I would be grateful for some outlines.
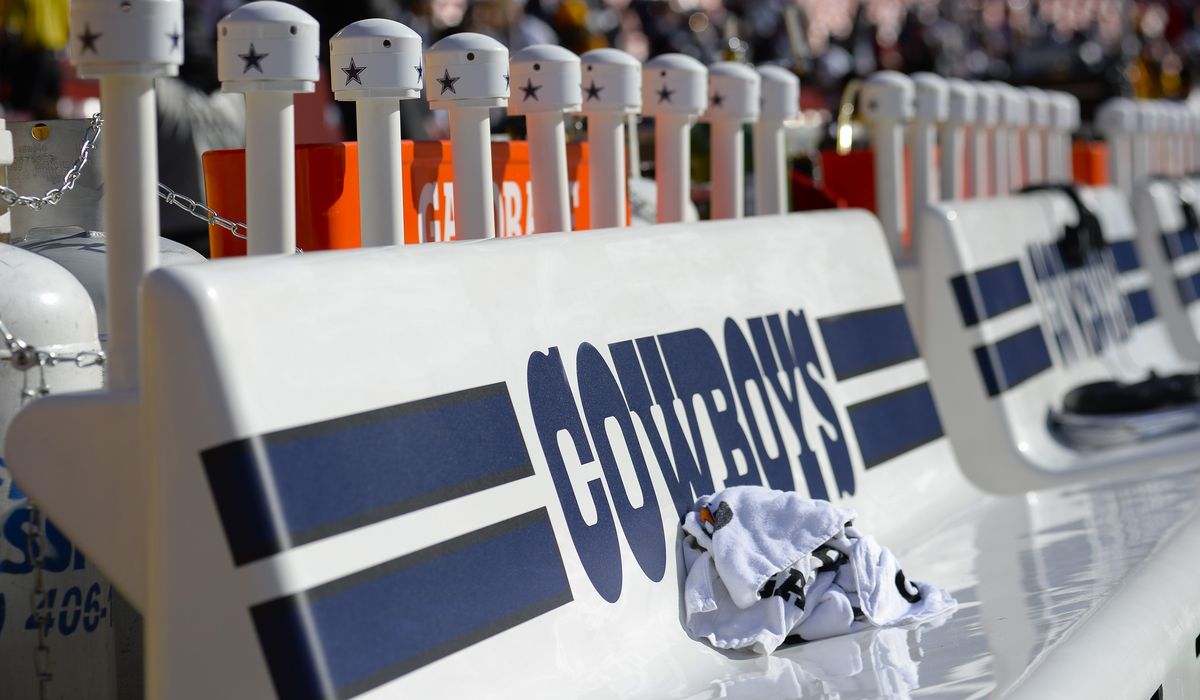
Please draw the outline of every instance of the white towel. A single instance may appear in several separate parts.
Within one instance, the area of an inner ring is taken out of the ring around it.
[[[855,511],[786,492],[757,487],[734,487],[700,499],[684,518],[684,561],[688,569],[684,590],[686,624],[692,635],[720,648],[752,650],[767,654],[789,641],[811,641],[869,628],[927,620],[957,605],[944,590],[927,584],[907,580],[894,556],[872,538],[863,536],[852,525]]]

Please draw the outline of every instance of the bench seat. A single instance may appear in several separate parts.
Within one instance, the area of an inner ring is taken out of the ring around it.
[[[944,584],[959,601],[959,610],[945,622],[903,631],[880,630],[788,648],[776,653],[819,681],[813,689],[837,697],[926,697],[1008,697],[1047,700],[1087,698],[1144,699],[1165,683],[1165,698],[1200,697],[1200,604],[1195,595],[1164,598],[1161,590],[1193,591],[1200,572],[1200,521],[1196,517],[1200,493],[1200,474],[1192,472],[1059,488],[1017,496],[986,497],[919,542],[889,542],[910,576]],[[858,657],[862,665],[846,669]],[[1100,672],[1120,667],[1118,674]]]

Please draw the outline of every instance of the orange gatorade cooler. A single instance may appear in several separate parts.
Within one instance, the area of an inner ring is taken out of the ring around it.
[[[1072,148],[1072,164],[1075,183],[1081,185],[1101,186],[1109,184],[1110,180],[1108,170],[1108,147],[1106,143],[1099,141],[1074,141]]]
[[[305,251],[359,247],[360,243],[358,144],[354,142],[298,145],[296,155],[297,246]],[[405,244],[454,240],[452,148],[448,141],[402,142],[404,172]],[[492,149],[497,237],[525,235],[532,232],[533,214],[528,150],[526,142],[493,142]],[[245,221],[245,149],[209,151],[202,156],[208,205],[226,219]],[[567,154],[573,229],[587,229],[590,218],[587,173],[587,143],[568,144]],[[209,232],[213,258],[245,254],[245,242],[223,228],[210,224]]]

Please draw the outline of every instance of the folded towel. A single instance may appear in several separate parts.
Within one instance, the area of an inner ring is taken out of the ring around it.
[[[816,640],[874,627],[927,620],[953,608],[957,604],[944,590],[928,584],[908,580],[895,557],[871,537],[864,536],[853,527],[854,511],[790,492],[749,486],[732,488],[699,499],[684,520],[684,563],[688,570],[683,591],[688,632],[722,649],[748,649],[767,654],[785,643]]]

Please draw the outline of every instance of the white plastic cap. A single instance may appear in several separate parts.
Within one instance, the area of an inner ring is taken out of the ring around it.
[[[1105,101],[1097,110],[1095,118],[1096,127],[1103,135],[1130,135],[1139,129],[1138,107],[1132,99],[1117,97]]]
[[[697,60],[683,54],[674,53],[660,55],[643,64],[643,113],[656,117],[660,116],[679,115],[696,117],[703,113],[707,105],[707,69]]]
[[[973,124],[976,117],[976,90],[972,84],[962,79],[952,78],[946,80],[949,91],[949,110],[946,121],[955,124]]]
[[[330,39],[331,78],[335,98],[342,101],[370,98],[394,98],[406,99],[419,97],[423,82],[423,65],[422,42],[418,34],[404,24],[386,19],[367,19],[349,24]]]
[[[864,117],[869,121],[884,121],[904,123],[910,121],[916,114],[916,90],[912,79],[905,75],[895,71],[880,71],[871,75],[864,83],[860,103]]]
[[[999,111],[1000,95],[994,86],[989,83],[981,81],[977,81],[972,83],[976,90],[976,123],[983,126],[996,126],[999,122]]]
[[[459,106],[475,106],[498,107],[505,106],[509,93],[509,53],[504,46],[490,37],[476,33],[458,33],[444,38],[427,49],[425,55],[426,70],[425,95],[433,109],[447,109]]]
[[[319,50],[318,23],[308,14],[293,5],[273,0],[260,0],[238,7],[218,22],[218,76],[225,92],[246,92],[262,90],[296,92],[311,92],[319,76],[318,54]]]
[[[175,76],[183,60],[183,4],[181,0],[130,0],[123,2],[108,0],[72,0],[69,11],[69,55],[82,77],[97,77],[105,75]]]
[[[575,112],[581,108],[582,101],[581,78],[581,59],[571,51],[556,45],[534,45],[512,54],[510,65],[511,95],[509,103],[509,114],[520,115],[539,112]]]
[[[617,49],[603,48],[585,52],[580,58],[583,79],[581,89],[582,101],[581,110],[584,114],[605,112],[638,113],[642,105],[642,65],[632,55]]]
[[[1136,108],[1138,120],[1138,131],[1146,135],[1157,133],[1161,129],[1160,116],[1157,106],[1153,101],[1147,100],[1141,100],[1136,103]]]
[[[1029,104],[1027,96],[1020,90],[1006,83],[1000,82],[991,83],[999,96],[999,120],[1001,124],[1010,127],[1022,127],[1027,125],[1029,121]]]
[[[949,115],[950,94],[949,87],[946,80],[935,74],[926,72],[914,73],[912,77],[916,93],[916,118],[924,122],[940,123],[946,121]]]
[[[786,69],[776,65],[764,65],[757,68],[761,81],[761,107],[760,120],[785,121],[795,119],[799,112],[800,90],[801,85],[798,76]]]
[[[761,79],[757,71],[747,65],[730,61],[716,63],[709,67],[708,76],[708,106],[703,116],[704,120],[709,121],[735,120],[741,122],[754,121],[758,119],[761,108]]]
[[[1053,120],[1050,95],[1045,91],[1035,87],[1023,87],[1029,99],[1030,111],[1030,126],[1037,129],[1047,129],[1052,126]]]
[[[1078,128],[1080,123],[1079,104],[1077,99],[1071,94],[1059,91],[1053,91],[1049,93],[1053,128],[1062,131],[1073,131]]]

